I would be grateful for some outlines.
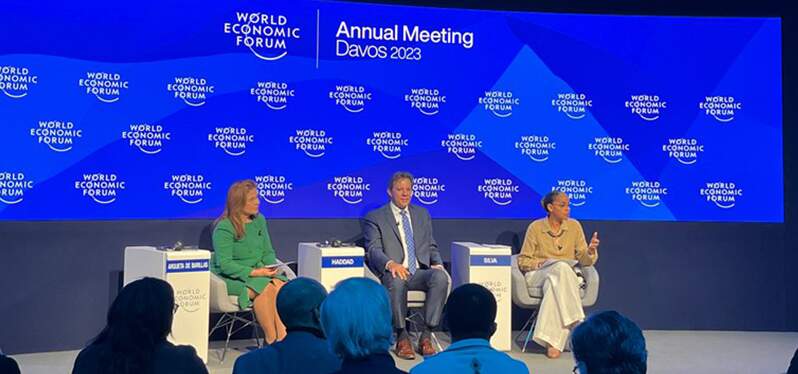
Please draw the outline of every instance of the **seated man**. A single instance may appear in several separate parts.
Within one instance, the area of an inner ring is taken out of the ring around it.
[[[285,284],[278,293],[276,302],[277,311],[287,329],[287,335],[283,340],[243,355],[236,360],[233,374],[262,373],[267,374],[278,373],[292,374],[297,373],[331,373],[339,369],[341,363],[340,359],[330,352],[320,324],[320,308],[327,295],[326,289],[316,281],[309,278],[299,277]]]
[[[404,359],[414,359],[413,347],[406,330],[407,300],[408,290],[420,290],[426,292],[424,316],[425,325],[418,343],[418,349],[421,354],[427,356],[436,353],[430,339],[430,330],[438,325],[449,285],[437,245],[433,237],[431,219],[427,209],[409,203],[413,193],[413,176],[406,172],[395,172],[390,180],[387,191],[390,198],[389,203],[368,213],[364,221],[364,234],[366,243],[368,266],[387,289],[391,303],[393,327],[397,335],[396,355]]]
[[[645,339],[639,327],[633,322],[615,311],[606,311],[591,316],[575,328],[571,339],[573,353],[579,373],[614,373],[645,374],[647,370],[647,353]]]
[[[494,373],[498,374],[529,373],[528,367],[522,362],[514,359],[505,353],[497,351],[490,346],[489,340],[496,330],[497,303],[493,294],[483,286],[475,284],[465,284],[454,290],[449,297],[445,309],[445,318],[451,331],[452,343],[445,351],[427,359],[412,369],[410,374],[441,373],[476,373],[485,374]]]

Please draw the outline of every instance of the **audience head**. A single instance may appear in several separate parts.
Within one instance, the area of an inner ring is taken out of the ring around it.
[[[365,357],[377,353],[387,353],[392,341],[391,313],[388,296],[383,286],[368,278],[350,278],[338,283],[335,288],[323,302],[321,310],[321,323],[332,352],[344,359],[355,359]]]
[[[256,182],[249,180],[241,180],[232,184],[228,190],[224,212],[220,219],[226,218],[230,220],[236,232],[236,239],[241,239],[244,234],[244,218],[248,216],[255,217],[259,211],[259,199]]]
[[[301,327],[321,329],[320,320],[320,311],[321,305],[327,296],[325,288],[318,282],[312,279],[304,277],[300,277],[290,281],[283,286],[277,296],[276,303],[278,313],[284,325],[289,329]]]
[[[445,305],[445,319],[450,330],[453,341],[476,338],[489,340],[496,330],[495,320],[497,312],[497,304],[494,295],[486,288],[477,284],[465,284],[452,291]]]
[[[639,374],[646,373],[647,367],[647,352],[643,335],[638,326],[633,322],[615,311],[605,311],[591,316],[575,328],[572,334],[572,350],[581,374]]]
[[[143,278],[130,283],[123,288],[113,302],[107,314],[107,324],[103,330],[94,340],[92,344],[99,345],[109,345],[111,354],[105,360],[104,366],[108,367],[110,372],[117,372],[121,373],[146,371],[151,363],[152,355],[157,345],[166,341],[166,337],[170,333],[173,319],[173,314],[176,309],[172,287],[165,281],[153,278]]]

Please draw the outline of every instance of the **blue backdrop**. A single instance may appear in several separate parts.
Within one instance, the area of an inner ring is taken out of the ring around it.
[[[231,1],[222,3],[164,4],[153,5],[94,2],[94,6],[54,3],[46,7],[13,3],[0,38],[0,121],[4,146],[0,148],[0,220],[77,220],[210,218],[220,214],[228,185],[237,179],[254,178],[261,188],[264,215],[271,218],[356,218],[385,201],[385,184],[393,170],[409,170],[418,177],[416,202],[427,205],[435,218],[532,218],[541,195],[555,188],[571,194],[573,215],[582,219],[783,222],[782,127],[780,21],[775,18],[724,18],[580,15],[439,9],[309,1],[273,2]],[[766,205],[757,196],[770,196]]]

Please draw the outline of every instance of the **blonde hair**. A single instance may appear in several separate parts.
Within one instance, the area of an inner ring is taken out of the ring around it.
[[[257,186],[255,182],[251,180],[241,180],[232,184],[228,190],[224,212],[218,220],[229,219],[235,231],[235,239],[238,240],[242,239],[244,235],[244,223],[242,219],[244,206],[246,205],[248,193],[253,190],[257,191]]]

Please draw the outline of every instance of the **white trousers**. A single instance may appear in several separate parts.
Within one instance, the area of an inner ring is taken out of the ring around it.
[[[561,351],[565,348],[570,331],[569,327],[576,322],[581,322],[585,317],[581,302],[579,290],[579,281],[575,272],[567,263],[559,262],[538,270],[525,273],[526,282],[528,287],[542,287],[543,297],[538,313],[533,335],[533,340],[542,346],[549,345]]]

